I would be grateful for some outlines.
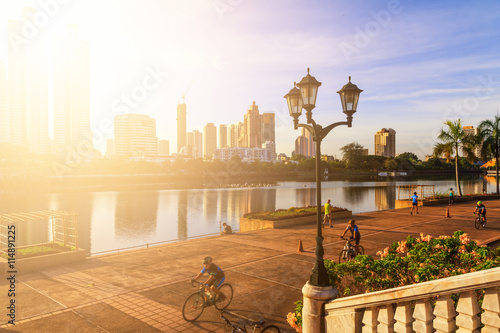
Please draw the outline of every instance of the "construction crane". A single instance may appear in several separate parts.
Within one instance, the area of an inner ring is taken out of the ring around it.
[[[185,98],[189,90],[192,83],[193,83],[193,79],[189,84],[185,92],[183,93],[182,94],[182,104],[185,104]]]

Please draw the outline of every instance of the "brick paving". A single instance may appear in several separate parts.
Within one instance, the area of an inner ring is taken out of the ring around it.
[[[181,309],[186,298],[196,290],[188,282],[201,268],[201,259],[210,254],[216,263],[226,271],[226,280],[234,287],[234,298],[228,309],[228,317],[241,325],[246,320],[264,319],[266,323],[278,325],[285,332],[294,332],[286,323],[286,314],[294,309],[293,302],[301,298],[301,288],[307,280],[314,264],[316,227],[312,224],[281,229],[270,229],[219,237],[212,237],[89,258],[83,262],[54,267],[31,273],[18,273],[16,287],[16,325],[9,325],[6,309],[0,317],[0,332],[224,332],[224,326],[215,307],[208,307],[197,321],[190,323],[183,320]],[[462,230],[470,234],[471,238],[483,243],[490,243],[500,239],[500,219],[495,217],[500,210],[500,200],[484,201],[488,209],[488,228],[478,230],[474,229],[472,212],[475,205],[472,201],[456,204],[450,208],[450,218],[445,217],[445,205],[419,207],[419,214],[410,215],[408,208],[358,214],[354,216],[360,228],[365,253],[371,255],[408,235],[430,234],[437,236]],[[348,219],[334,220],[334,228],[323,229],[324,237],[325,258],[336,259],[344,243],[339,237]],[[0,281],[0,308],[5,309],[8,305],[8,280]],[[303,243],[304,252],[297,253],[299,241]]]

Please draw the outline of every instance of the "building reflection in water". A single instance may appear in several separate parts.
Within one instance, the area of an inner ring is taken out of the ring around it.
[[[295,197],[296,207],[316,206],[316,189],[314,188],[297,188],[295,191]]]
[[[342,187],[344,201],[356,206],[360,205],[362,203],[366,196],[368,196],[370,191],[370,187],[364,186],[351,186],[347,187]]]
[[[396,189],[394,185],[388,185],[384,186],[375,186],[375,206],[377,210],[383,210],[392,209],[395,207],[396,193]]]
[[[154,234],[156,230],[159,192],[157,191],[143,191],[139,192],[118,192],[117,194],[115,220],[115,235],[119,238],[128,238],[132,237],[145,239],[149,236]]]
[[[178,195],[177,216],[177,238],[181,240],[185,240],[188,236],[188,220],[187,216],[188,212],[188,191],[184,190],[183,191],[179,191]]]

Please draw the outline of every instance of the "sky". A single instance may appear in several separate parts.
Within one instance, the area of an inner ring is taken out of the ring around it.
[[[337,91],[350,80],[362,90],[352,127],[342,126],[336,128],[322,141],[322,153],[341,157],[340,147],[355,141],[374,153],[374,133],[384,127],[396,130],[396,153],[413,152],[420,158],[430,154],[445,120],[461,119],[463,125],[477,126],[482,120],[494,118],[500,106],[500,2],[492,0],[480,1],[336,0],[42,0],[0,0],[0,61],[7,62],[7,23],[9,19],[21,19],[23,6],[38,9],[38,20],[26,42],[43,44],[50,56],[54,39],[65,34],[68,23],[80,26],[80,36],[90,44],[91,125],[96,148],[105,151],[105,139],[114,137],[110,125],[117,114],[136,113],[148,115],[157,120],[157,135],[160,140],[170,140],[170,153],[176,152],[176,107],[184,95],[187,106],[187,131],[202,130],[207,123],[230,124],[241,121],[254,100],[262,112],[275,112],[277,152],[290,155],[299,132],[295,130],[283,96],[308,72],[321,82],[312,118],[323,127],[345,119]]]

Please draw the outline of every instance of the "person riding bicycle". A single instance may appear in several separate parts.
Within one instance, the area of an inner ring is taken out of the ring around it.
[[[483,217],[484,223],[483,228],[486,223],[486,208],[484,204],[480,201],[478,201],[476,207],[474,211],[474,215],[477,211],[478,215]]]
[[[358,226],[356,225],[355,220],[350,220],[346,228],[343,233],[340,237],[341,240],[349,229],[350,233],[351,231],[351,239],[354,239],[355,241],[355,248],[356,252],[360,253],[359,248],[360,239],[361,237]]]
[[[191,282],[197,281],[197,280],[206,273],[210,276],[208,278],[205,282],[205,289],[214,292],[219,296],[218,300],[224,300],[225,296],[218,288],[221,286],[225,279],[225,275],[223,270],[221,268],[214,264],[211,257],[208,256],[203,259],[203,267],[200,273],[193,279],[191,279]]]

